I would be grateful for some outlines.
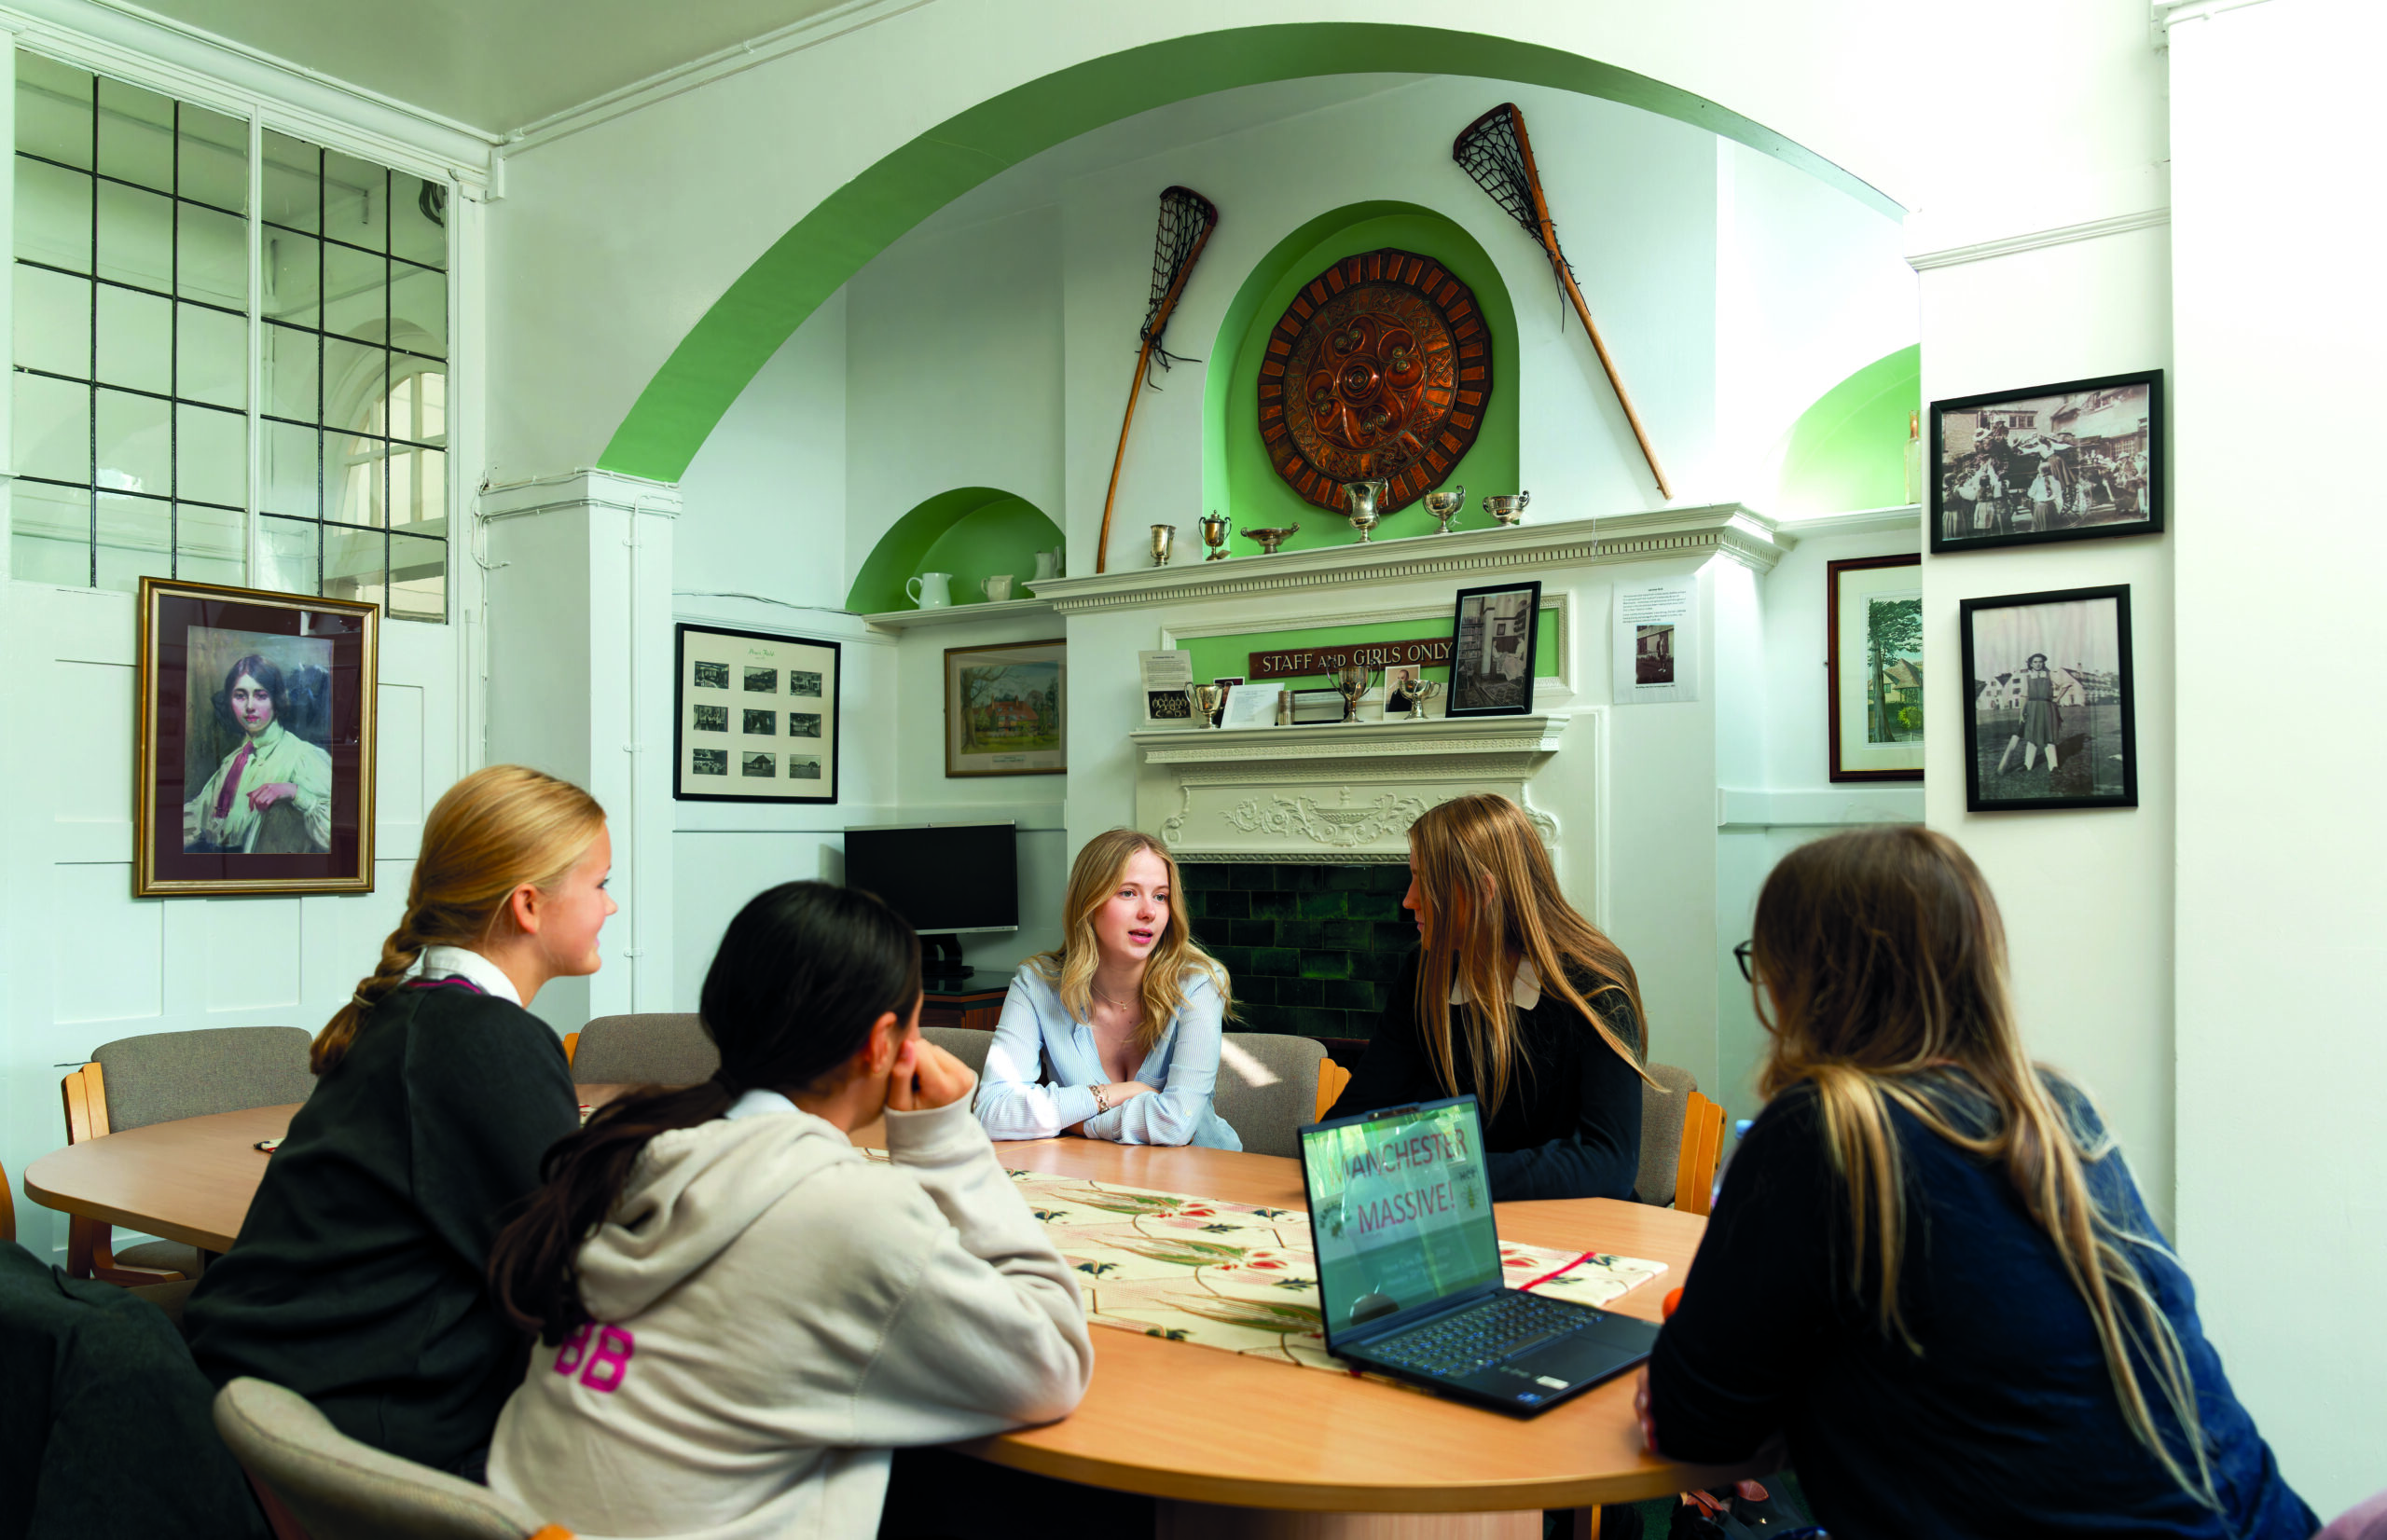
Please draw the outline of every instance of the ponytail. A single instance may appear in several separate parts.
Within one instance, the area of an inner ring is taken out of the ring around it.
[[[488,942],[512,893],[522,885],[551,887],[573,868],[604,827],[603,809],[587,792],[559,778],[519,765],[495,765],[468,775],[443,794],[425,820],[402,921],[384,942],[380,961],[315,1038],[310,1053],[311,1071],[319,1077],[332,1072],[342,1061],[376,1006],[400,985],[430,944],[475,946]]]
[[[489,1264],[493,1295],[510,1318],[551,1346],[591,1319],[580,1297],[580,1248],[612,1215],[650,1141],[661,1134],[696,1127],[722,1116],[751,1088],[793,1092],[818,1087],[867,1046],[874,1024],[889,1012],[907,1018],[921,999],[920,945],[910,926],[874,894],[807,880],[780,886],[756,896],[732,920],[708,972],[699,1001],[701,1023],[721,1053],[722,1066],[711,1079],[685,1088],[642,1087],[604,1106],[581,1131],[553,1145],[542,1161],[543,1188],[496,1239]]]

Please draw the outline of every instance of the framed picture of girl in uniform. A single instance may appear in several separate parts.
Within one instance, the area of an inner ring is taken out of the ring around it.
[[[2115,585],[1962,600],[1959,622],[1963,670],[1971,701],[1965,722],[1968,811],[2134,807],[2138,804],[2134,729],[2134,688],[2129,587]]]
[[[139,897],[365,892],[373,890],[374,712],[378,687],[378,605],[146,578],[140,589],[136,740],[135,894]]]

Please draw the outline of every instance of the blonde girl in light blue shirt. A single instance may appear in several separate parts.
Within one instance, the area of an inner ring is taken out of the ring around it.
[[[1009,988],[974,1104],[977,1117],[995,1139],[1033,1139],[1070,1134],[1127,1144],[1192,1145],[1239,1151],[1241,1140],[1212,1107],[1225,1015],[1230,1009],[1229,976],[1191,937],[1175,862],[1157,840],[1132,829],[1113,829],[1086,843],[1073,863],[1064,906],[1064,945],[1027,960]]]

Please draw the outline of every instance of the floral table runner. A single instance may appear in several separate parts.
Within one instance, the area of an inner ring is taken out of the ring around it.
[[[1009,1173],[1062,1254],[1078,1270],[1088,1321],[1096,1324],[1341,1373],[1349,1369],[1324,1350],[1312,1239],[1305,1211],[1256,1206],[1027,1171]],[[1663,1262],[1503,1243],[1500,1249],[1507,1284],[1596,1307],[1665,1271]]]

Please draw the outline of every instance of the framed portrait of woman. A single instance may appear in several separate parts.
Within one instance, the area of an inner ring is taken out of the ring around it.
[[[139,599],[135,892],[140,897],[366,892],[372,890],[379,607],[374,604],[144,578]]]

